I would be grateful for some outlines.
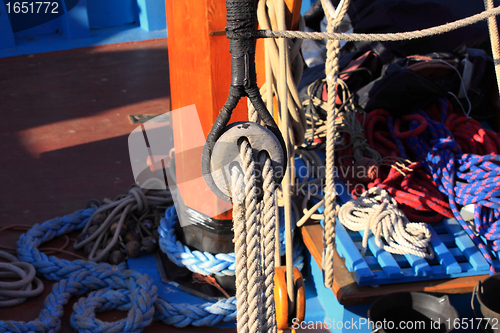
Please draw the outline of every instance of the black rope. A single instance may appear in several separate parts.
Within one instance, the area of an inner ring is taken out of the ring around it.
[[[262,99],[257,85],[255,65],[255,54],[256,20],[257,12],[255,0],[226,0],[227,17],[226,36],[230,39],[231,67],[231,84],[227,101],[219,113],[207,138],[202,155],[202,174],[210,189],[219,197],[230,202],[230,198],[219,190],[215,183],[211,174],[211,155],[216,141],[223,133],[231,117],[232,112],[242,97],[247,96],[265,125],[278,139],[282,148],[284,156],[284,169],[286,169],[287,153],[285,142],[281,133],[273,118],[268,111]],[[279,184],[283,176],[281,172],[276,180]]]

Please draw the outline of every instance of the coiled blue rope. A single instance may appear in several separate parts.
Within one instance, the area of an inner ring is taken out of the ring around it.
[[[20,260],[30,263],[36,268],[38,274],[48,279],[57,281],[45,302],[45,306],[37,319],[29,322],[9,321],[0,321],[0,333],[15,332],[60,332],[60,322],[63,312],[63,306],[73,296],[81,295],[89,291],[97,290],[77,303],[82,305],[71,316],[71,323],[77,332],[99,332],[109,331],[113,328],[120,332],[139,332],[154,319],[179,327],[183,327],[191,324],[196,326],[211,325],[235,320],[236,308],[234,300],[224,300],[197,305],[187,304],[173,304],[163,299],[157,298],[156,288],[152,283],[150,278],[135,271],[125,269],[125,263],[118,266],[81,260],[70,261],[46,255],[38,250],[39,245],[56,237],[82,228],[94,211],[94,209],[86,209],[36,225],[18,240],[18,256]],[[114,307],[128,311],[127,318],[113,323],[105,323],[95,318],[94,310],[98,309],[102,311]]]
[[[488,243],[494,251],[500,251],[500,160],[500,156],[496,155],[486,155],[482,156],[467,154],[463,154],[458,162],[459,167],[457,172],[457,176],[462,182],[456,182],[455,193],[457,204],[463,205],[474,204],[474,220],[475,228],[478,234],[486,239]]]
[[[236,321],[236,297],[231,297],[231,298],[220,300],[216,302],[208,302],[201,305],[183,304],[172,304],[160,298],[158,300],[155,304],[155,320],[160,320],[167,324],[179,327],[184,327],[188,325],[201,326],[213,326],[225,322]]]
[[[165,217],[161,219],[159,230],[160,237],[159,242],[161,250],[166,253],[170,260],[178,266],[185,267],[193,272],[205,275],[235,276],[235,254],[231,253],[214,255],[208,252],[193,251],[177,240],[174,227],[178,220],[177,213],[173,205],[166,210]],[[299,242],[294,242],[294,264],[300,271],[303,267],[303,245]],[[285,250],[284,239],[284,227],[280,227],[280,253],[284,254]]]
[[[433,121],[426,112],[421,110],[417,113],[426,120],[426,128],[422,133],[409,136],[406,140],[407,145],[432,176],[440,191],[447,195],[450,207],[456,219],[478,248],[490,266],[490,273],[494,274],[495,270],[489,247],[496,251],[500,250],[500,234],[498,225],[500,216],[500,157],[495,154],[482,156],[471,154],[463,154],[460,146],[454,139],[450,131],[444,123],[446,119],[446,111],[449,104],[444,100],[438,100],[441,110],[440,121]],[[458,205],[463,205],[474,204],[474,216],[475,232],[471,227],[461,216]],[[401,140],[396,136],[391,122],[391,132],[398,145],[401,153],[405,154],[404,147]],[[409,123],[410,132],[415,130],[420,124],[414,120]],[[486,246],[481,240],[479,236],[483,236],[486,240]]]
[[[7,321],[0,321],[0,332],[59,332],[63,313],[63,307],[72,296],[81,295],[89,291],[98,289],[111,290],[127,290],[136,296],[130,301],[130,309],[122,327],[122,332],[140,332],[142,328],[150,324],[153,319],[154,310],[153,305],[157,297],[156,288],[152,283],[151,279],[134,271],[126,270],[120,267],[79,260],[72,262],[54,257],[48,257],[37,249],[40,244],[55,237],[82,227],[94,210],[88,209],[60,218],[48,221],[41,225],[37,224],[27,233],[22,235],[18,243],[18,259],[31,263],[39,273],[52,280],[60,280],[53,287],[52,291],[46,299],[44,308],[37,319],[29,322]],[[99,327],[103,324],[91,318],[81,318],[85,320],[77,320],[73,327],[79,332],[94,332],[97,330],[88,330],[87,327]]]
[[[461,189],[455,187],[456,175],[455,162],[459,165],[462,156],[460,147],[456,141],[447,138],[445,139],[440,139],[432,148],[427,155],[427,161],[429,166],[432,171],[432,175],[435,182],[439,185],[439,189],[448,196],[450,207],[455,217],[460,224],[479,249],[490,266],[490,273],[493,274],[495,273],[493,262],[489,249],[485,246],[466,221],[462,217],[456,204],[461,201],[457,199],[456,191]],[[471,196],[471,203],[478,205],[479,200],[476,196]]]

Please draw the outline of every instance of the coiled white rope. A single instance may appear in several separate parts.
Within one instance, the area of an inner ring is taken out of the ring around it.
[[[364,231],[362,244],[364,253],[368,245],[369,231],[373,233],[377,246],[384,250],[394,254],[411,254],[428,259],[432,259],[434,254],[430,245],[430,241],[431,235],[430,231],[425,223],[410,222],[401,210],[397,209],[397,202],[384,190],[377,187],[374,187],[364,193],[358,199],[353,199],[346,203],[340,208],[338,217],[340,222],[347,228],[354,231]]]

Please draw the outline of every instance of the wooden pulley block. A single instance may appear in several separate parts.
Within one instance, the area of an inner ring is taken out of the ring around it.
[[[296,322],[302,322],[305,317],[305,307],[306,299],[304,282],[301,274],[297,267],[293,267],[294,289],[295,293],[294,298],[294,305],[292,309],[289,305],[286,281],[286,267],[282,266],[275,268],[274,284],[275,282],[274,291],[276,312],[277,328],[280,330],[285,330],[290,329],[293,323],[292,320],[296,318]]]
[[[242,163],[240,155],[240,150],[239,143],[243,140],[247,140],[252,148],[253,158],[258,166],[260,156],[265,152],[270,157],[275,176],[275,180],[278,184],[283,177],[284,173],[283,167],[284,155],[280,143],[274,134],[265,127],[253,122],[236,122],[227,126],[223,134],[217,140],[214,146],[211,157],[211,173],[215,184],[224,196],[223,200],[230,202],[230,187],[231,177],[230,170],[234,165],[241,167]],[[257,171],[257,176],[261,173]]]

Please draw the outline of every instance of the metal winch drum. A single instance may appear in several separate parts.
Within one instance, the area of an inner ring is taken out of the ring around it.
[[[453,324],[459,317],[457,311],[449,302],[448,296],[436,297],[428,294],[415,292],[402,292],[386,295],[376,300],[371,306],[368,312],[368,317],[370,321],[376,324],[380,323],[380,325],[373,325],[372,330],[380,333],[385,332],[400,332],[404,331],[417,332],[453,332]],[[384,321],[388,324],[383,325]]]
[[[478,281],[478,283],[474,289],[472,296],[472,305],[473,307],[474,298],[477,294],[477,298],[480,304],[480,309],[482,314],[482,318],[487,318],[490,320],[481,322],[490,323],[489,327],[482,326],[483,331],[486,332],[500,333],[500,272],[487,278],[483,281]],[[473,308],[475,313],[474,306]]]

